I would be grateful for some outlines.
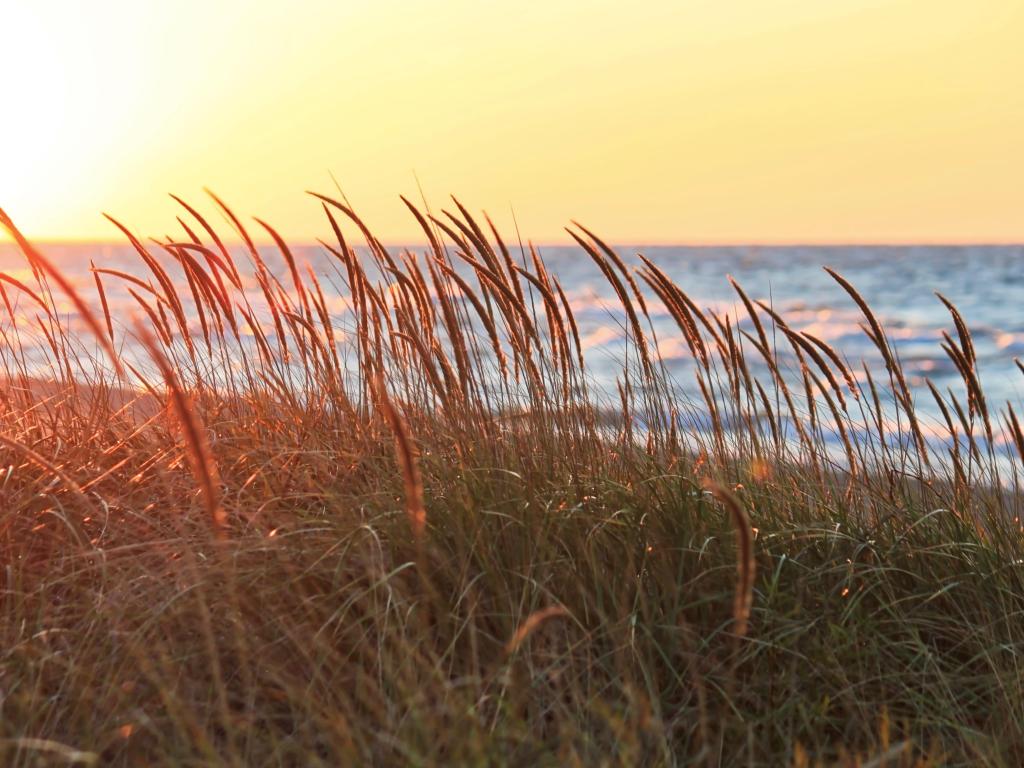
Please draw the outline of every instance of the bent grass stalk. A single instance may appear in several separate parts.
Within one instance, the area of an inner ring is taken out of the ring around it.
[[[394,407],[389,396],[382,376],[378,375],[375,380],[375,388],[378,404],[394,436],[397,460],[403,479],[405,491],[405,507],[410,529],[417,543],[422,543],[426,532],[427,518],[423,494],[423,485],[412,437],[406,422]]]
[[[220,474],[206,437],[205,429],[191,399],[184,391],[173,368],[150,332],[140,323],[136,323],[135,328],[140,340],[159,370],[167,387],[169,403],[183,435],[189,465],[200,489],[206,511],[218,537],[225,538],[228,519],[221,502]]]
[[[0,726],[0,761],[25,762],[32,744],[64,743],[113,763],[490,763],[665,764],[790,764],[806,749],[828,761],[1019,764],[1024,752],[1024,691],[1016,661],[1024,599],[1015,564],[1024,559],[1020,495],[1024,437],[1015,404],[986,399],[968,323],[944,296],[952,325],[941,343],[963,381],[966,400],[927,381],[949,443],[926,437],[907,378],[881,323],[849,280],[830,272],[860,309],[886,369],[880,378],[735,285],[736,316],[705,310],[648,257],[637,270],[588,228],[569,229],[607,284],[630,347],[612,395],[594,384],[574,303],[538,250],[522,243],[515,258],[486,213],[480,224],[459,201],[436,217],[404,200],[428,243],[422,252],[391,253],[348,204],[315,194],[325,213],[330,270],[317,275],[269,224],[257,220],[284,259],[278,275],[230,207],[209,193],[243,244],[240,259],[200,211],[180,199],[184,243],[165,237],[153,250],[114,220],[138,255],[140,272],[89,265],[102,313],[93,312],[68,279],[0,213],[38,278],[38,289],[0,272],[8,320],[0,353],[0,480],[4,670],[12,684]],[[653,319],[663,308],[689,353],[699,399],[685,398],[659,354]],[[47,280],[64,292],[116,370],[112,379],[57,311]],[[131,329],[116,325],[114,295],[135,300],[146,316]],[[41,381],[31,356],[46,348],[53,381]],[[880,726],[876,714],[891,706],[902,718]],[[212,524],[221,556],[210,556],[207,530]],[[141,390],[124,389],[122,369],[133,373]],[[708,515],[706,490],[727,513]],[[338,311],[328,280],[345,285]]]

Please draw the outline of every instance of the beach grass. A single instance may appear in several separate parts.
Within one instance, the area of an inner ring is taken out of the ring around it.
[[[223,226],[182,201],[181,235],[145,242],[124,228],[147,277],[93,265],[91,286],[76,284],[0,215],[26,257],[32,281],[1,274],[0,501],[0,760],[5,765],[700,765],[1016,766],[1024,762],[1024,548],[1019,517],[1024,436],[1013,406],[986,401],[967,323],[952,304],[944,349],[963,379],[961,388],[929,391],[945,423],[927,425],[882,323],[844,277],[834,274],[861,312],[882,364],[861,366],[736,287],[740,315],[706,311],[652,261],[635,270],[591,231],[575,223],[568,231],[615,291],[628,339],[616,392],[600,392],[590,378],[570,300],[535,248],[508,244],[488,221],[459,205],[435,215],[407,201],[429,247],[419,252],[389,252],[345,202],[318,195],[345,304],[342,320],[320,282],[267,223],[253,225],[279,250],[276,271],[247,225],[214,196]],[[675,382],[660,357],[650,316],[655,306],[671,315],[696,364],[693,381]],[[114,286],[130,291],[138,308],[131,319],[112,313],[107,296]]]

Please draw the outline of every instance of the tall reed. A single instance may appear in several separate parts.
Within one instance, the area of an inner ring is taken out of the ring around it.
[[[883,324],[850,281],[829,270],[860,312],[884,367],[854,361],[733,282],[738,304],[730,313],[703,307],[652,258],[631,259],[578,223],[567,230],[605,282],[626,341],[612,392],[594,380],[573,294],[536,246],[506,238],[454,198],[452,210],[432,211],[402,199],[427,241],[423,250],[388,250],[347,202],[323,194],[325,268],[312,269],[269,223],[256,220],[274,248],[260,247],[232,208],[210,193],[230,235],[183,199],[175,236],[147,242],[117,222],[138,259],[137,268],[116,268],[97,259],[84,289],[0,216],[28,261],[32,279],[0,274],[0,453],[2,621],[0,756],[16,765],[56,752],[124,764],[801,764],[808,754],[846,764],[1017,764],[1024,755],[1024,685],[1021,681],[1021,474],[1024,440],[1017,404],[986,398],[969,321],[944,297],[951,324],[941,343],[963,385],[913,390]],[[657,350],[673,325],[690,358],[681,382]],[[924,392],[942,420],[935,429],[917,403]],[[127,323],[113,297],[131,297],[137,318]],[[68,321],[51,284],[87,330]]]

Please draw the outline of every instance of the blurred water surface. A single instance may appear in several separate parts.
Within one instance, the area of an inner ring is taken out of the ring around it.
[[[730,315],[744,329],[753,330],[726,276],[733,275],[752,298],[771,304],[793,328],[817,335],[855,364],[862,359],[877,363],[879,357],[860,326],[864,317],[845,291],[822,269],[827,265],[839,271],[860,291],[882,321],[925,411],[932,410],[931,396],[923,389],[926,376],[939,387],[963,391],[957,372],[940,347],[943,330],[955,336],[952,320],[933,292],[940,291],[960,308],[973,335],[983,382],[990,404],[1020,403],[1024,380],[1013,359],[1024,355],[1024,246],[803,246],[665,247],[617,246],[626,263],[639,265],[638,252],[653,260],[702,307]],[[600,390],[613,392],[625,347],[625,318],[610,286],[587,255],[576,247],[541,247],[550,271],[559,278],[574,308],[593,377]],[[149,280],[149,276],[130,246],[118,244],[58,244],[42,248],[89,297],[96,297],[89,260],[99,267],[122,270]],[[650,307],[660,353],[680,388],[686,390],[693,382],[689,352],[670,316],[653,296]],[[345,284],[334,258],[319,246],[294,248],[297,261],[308,263],[322,282],[340,328],[350,324]],[[116,325],[139,312],[131,296],[116,280],[104,279]],[[0,269],[29,283],[32,274],[12,244],[0,244]],[[286,287],[290,283],[283,260],[271,247],[261,250]],[[189,292],[180,272],[170,270],[180,280],[184,295]]]

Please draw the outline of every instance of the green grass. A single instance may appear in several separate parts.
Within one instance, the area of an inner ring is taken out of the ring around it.
[[[422,222],[430,251],[397,261],[383,251],[355,215],[332,200],[324,210],[348,215],[394,288],[369,278],[332,217],[332,243],[354,310],[343,326],[329,319],[319,287],[286,252],[286,274],[275,278],[254,249],[236,265],[205,220],[190,210],[185,244],[137,245],[154,276],[135,285],[142,321],[122,327],[108,312],[103,283],[124,278],[97,270],[96,297],[83,296],[29,243],[21,241],[37,284],[6,283],[0,445],[0,760],[6,765],[937,765],[1017,766],[1024,761],[1024,551],[1018,519],[1021,434],[1014,413],[985,403],[965,322],[952,309],[948,352],[964,376],[964,395],[938,395],[962,447],[944,454],[923,448],[915,405],[879,323],[862,307],[887,367],[864,379],[813,339],[801,340],[739,293],[757,322],[753,335],[698,307],[652,265],[635,274],[586,229],[573,229],[621,298],[631,333],[615,415],[590,392],[571,312],[540,257],[510,252],[467,213]],[[705,393],[715,429],[688,432],[667,416],[687,409],[654,353],[646,306],[657,299],[670,309],[701,366],[691,388]],[[885,391],[891,389],[906,439],[896,450],[877,428],[854,431],[857,420],[882,421]],[[29,342],[51,345],[53,381],[30,380]],[[806,364],[795,376],[772,367],[774,349],[788,340]],[[80,336],[56,307],[67,292],[90,317]],[[848,465],[838,469],[825,453],[826,435],[840,431]],[[152,364],[143,370],[121,351],[134,338]],[[756,379],[748,355],[765,355],[772,375]],[[1004,457],[985,438],[998,432],[1010,438]],[[779,438],[787,418],[800,425],[791,442]],[[249,275],[262,300],[237,290]],[[243,242],[249,235],[224,207]]]

